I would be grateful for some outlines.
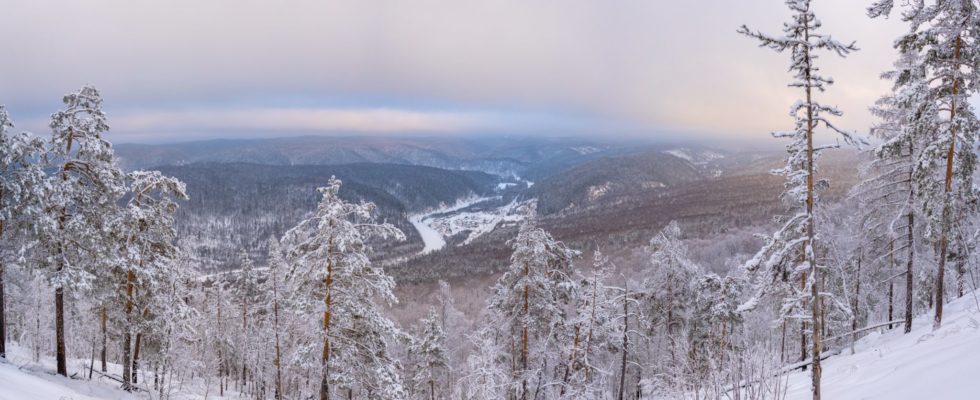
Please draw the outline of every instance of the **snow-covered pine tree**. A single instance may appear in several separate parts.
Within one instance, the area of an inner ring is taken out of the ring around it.
[[[379,301],[390,304],[396,301],[393,291],[396,282],[380,268],[373,266],[368,256],[370,252],[369,239],[387,239],[404,240],[404,234],[391,224],[374,222],[375,207],[372,203],[352,204],[340,198],[341,181],[333,176],[327,185],[319,189],[322,198],[313,216],[301,222],[286,233],[282,241],[288,248],[291,278],[298,286],[297,293],[305,297],[297,300],[298,312],[309,316],[322,311],[322,323],[319,329],[310,326],[311,332],[321,331],[322,352],[318,363],[321,375],[319,394],[320,400],[327,400],[342,389],[363,391],[376,400],[404,399],[406,395],[398,371],[398,366],[387,346],[393,338],[403,335],[391,320],[383,315]]]
[[[438,284],[439,288],[434,297],[436,308],[439,314],[440,324],[447,337],[446,344],[446,353],[451,367],[448,371],[446,392],[452,394],[456,392],[457,377],[465,361],[464,350],[468,343],[466,336],[472,333],[471,321],[467,319],[465,314],[456,307],[451,285],[447,281],[439,280]]]
[[[694,303],[691,320],[692,327],[689,331],[689,336],[691,352],[690,356],[696,364],[693,372],[703,372],[715,364],[720,368],[731,345],[731,337],[742,320],[742,315],[737,310],[741,297],[742,281],[732,276],[721,277],[714,273],[707,273],[698,279],[695,284]],[[704,379],[704,376],[696,376],[695,379]],[[709,359],[713,355],[717,355],[717,359]]]
[[[253,335],[252,318],[255,313],[254,304],[259,293],[259,289],[253,262],[247,252],[243,250],[240,255],[240,267],[235,285],[235,295],[240,307],[241,330],[239,335],[238,350],[240,358],[240,384],[242,388],[246,386],[250,372],[248,365],[257,360],[253,360],[255,350],[251,339]]]
[[[620,351],[622,327],[621,306],[619,288],[608,287],[609,276],[614,267],[609,259],[600,250],[594,253],[592,270],[587,273],[576,273],[576,281],[578,286],[574,314],[570,322],[573,327],[572,338],[567,340],[562,352],[568,360],[563,363],[562,387],[559,392],[559,398],[600,398],[610,388],[609,375],[613,369],[614,355]]]
[[[0,104],[0,358],[6,358],[7,325],[5,297],[5,272],[9,260],[15,257],[19,258],[21,252],[15,241],[19,239],[28,240],[21,235],[31,231],[30,222],[42,213],[40,188],[41,190],[45,177],[41,164],[44,153],[44,142],[26,133],[12,134],[7,130],[14,127],[4,106]]]
[[[39,266],[45,269],[48,278],[55,290],[55,324],[57,373],[67,376],[67,355],[65,343],[65,295],[78,296],[91,285],[94,271],[114,262],[109,256],[115,254],[116,246],[110,238],[110,220],[117,214],[118,202],[124,187],[124,175],[115,165],[112,147],[102,136],[109,128],[101,108],[102,100],[96,88],[87,86],[64,97],[66,108],[53,114],[51,122],[52,134],[47,151],[53,168],[44,185],[45,213],[36,222],[38,244],[35,248]]]
[[[676,361],[677,354],[675,342],[688,320],[689,302],[694,296],[694,285],[701,274],[701,268],[690,260],[687,247],[681,239],[682,231],[677,221],[672,221],[650,240],[650,262],[652,275],[644,285],[644,295],[647,304],[646,308],[651,319],[651,330],[658,325],[663,325],[663,336],[667,341],[669,357]]]
[[[435,400],[437,392],[444,392],[444,384],[450,366],[446,348],[446,335],[443,330],[439,315],[433,307],[425,318],[421,320],[417,335],[413,338],[413,342],[408,351],[410,356],[414,360],[412,381],[413,391],[418,399],[422,400],[426,399]],[[446,397],[440,394],[439,398]]]
[[[128,390],[132,389],[133,370],[138,363],[137,357],[142,337],[137,325],[145,325],[145,320],[155,305],[155,297],[166,293],[157,293],[154,289],[160,285],[159,281],[171,278],[178,251],[175,244],[177,236],[174,217],[178,206],[176,201],[187,198],[185,185],[177,179],[165,176],[157,171],[135,171],[127,175],[129,190],[127,205],[120,214],[114,230],[122,242],[123,277],[121,282],[125,292],[120,305],[124,311],[123,344],[123,387]],[[135,351],[130,341],[134,331],[137,336]]]
[[[902,52],[895,64],[895,69],[882,74],[882,78],[893,81],[892,92],[880,98],[871,111],[880,120],[871,128],[871,134],[882,142],[872,151],[874,158],[863,172],[868,177],[855,187],[852,193],[858,199],[862,212],[862,230],[868,234],[864,239],[869,245],[867,252],[870,260],[891,265],[896,257],[904,254],[905,300],[904,316],[906,333],[911,331],[913,316],[914,261],[916,256],[916,212],[921,208],[920,193],[929,188],[921,188],[913,177],[924,174],[919,169],[925,166],[919,160],[922,148],[926,146],[925,140],[932,135],[931,119],[922,117],[935,114],[930,104],[922,101],[921,94],[927,92],[929,83],[918,52]],[[894,285],[892,277],[887,277],[891,289]]]
[[[165,377],[170,373],[183,373],[199,359],[193,354],[183,354],[179,353],[183,346],[195,340],[195,324],[200,322],[202,315],[189,303],[194,294],[196,284],[186,256],[178,255],[173,261],[161,265],[161,272],[146,290],[152,294],[151,318],[143,323],[144,346],[154,351],[143,358],[154,365],[154,387],[158,389],[158,398],[170,398],[167,394],[172,388]]]
[[[274,378],[274,396],[275,400],[281,400],[283,396],[282,359],[282,347],[280,331],[280,295],[281,285],[280,281],[285,268],[285,260],[278,240],[274,238],[270,238],[268,248],[269,255],[268,259],[269,271],[269,275],[265,283],[265,291],[271,295],[270,301],[270,305],[272,320],[268,326],[273,330],[274,349],[273,354]]]
[[[921,189],[917,193],[921,199],[926,238],[938,246],[938,257],[936,278],[934,328],[941,327],[945,288],[945,266],[951,255],[949,249],[960,250],[968,247],[963,241],[968,235],[959,234],[960,223],[967,214],[975,214],[977,208],[973,180],[977,159],[975,151],[977,134],[980,124],[969,100],[980,88],[980,7],[975,0],[936,0],[931,2],[919,1],[906,3],[902,18],[911,25],[909,31],[896,41],[896,47],[904,54],[920,55],[918,68],[922,69],[927,86],[911,80],[907,89],[915,95],[921,114],[917,116],[914,126],[924,145],[920,151],[913,179]],[[889,15],[894,9],[894,0],[880,0],[869,8],[868,13],[872,18]],[[955,257],[962,257],[962,251],[956,251]]]
[[[509,242],[513,251],[509,267],[496,282],[489,304],[492,326],[497,326],[499,338],[512,345],[511,360],[513,366],[513,379],[508,389],[508,396],[525,400],[541,387],[549,387],[545,383],[549,378],[547,368],[557,364],[554,355],[558,337],[568,337],[568,306],[572,304],[575,286],[572,276],[572,260],[579,254],[537,226],[535,209],[533,205],[528,205],[516,237]]]
[[[737,32],[760,41],[761,45],[781,53],[788,50],[791,56],[790,69],[794,75],[790,87],[801,88],[805,97],[790,108],[790,115],[795,118],[795,127],[793,131],[774,133],[775,137],[789,139],[787,166],[774,172],[787,178],[785,199],[795,210],[804,209],[786,221],[782,228],[769,238],[757,255],[746,264],[746,269],[758,276],[759,284],[754,297],[742,309],[749,309],[779,280],[786,281],[789,275],[804,274],[801,278],[807,287],[785,302],[784,311],[788,311],[795,317],[810,322],[811,330],[812,388],[814,400],[821,399],[820,380],[821,376],[820,353],[822,349],[820,320],[823,291],[820,286],[822,268],[818,265],[814,251],[818,237],[814,220],[814,209],[818,199],[816,191],[829,185],[826,181],[815,179],[816,168],[815,161],[822,150],[835,146],[814,145],[814,132],[820,124],[850,143],[856,143],[855,138],[849,133],[839,129],[829,121],[828,117],[842,115],[841,111],[816,101],[814,95],[833,83],[832,79],[819,75],[819,69],[815,64],[818,51],[829,51],[843,58],[858,48],[853,44],[844,44],[819,31],[821,24],[811,9],[811,0],[786,0],[786,4],[793,14],[792,20],[784,25],[782,36],[774,36],[751,30],[743,25]],[[807,302],[810,306],[808,312],[804,310]]]

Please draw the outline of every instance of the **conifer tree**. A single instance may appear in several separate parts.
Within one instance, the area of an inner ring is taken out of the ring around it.
[[[138,362],[137,356],[141,345],[142,334],[138,331],[134,350],[130,341],[137,326],[145,323],[156,297],[166,293],[157,293],[154,289],[160,285],[160,281],[171,278],[178,251],[175,245],[177,235],[174,218],[178,206],[176,201],[187,198],[185,185],[177,179],[165,176],[157,171],[136,171],[128,174],[129,188],[129,199],[124,210],[120,213],[114,230],[122,243],[123,283],[125,293],[121,303],[124,310],[123,349],[123,388],[132,390],[131,383],[136,376],[132,374]]]
[[[15,240],[30,240],[22,236],[31,231],[31,224],[42,212],[42,203],[43,197],[40,191],[45,177],[41,164],[44,150],[43,141],[26,133],[12,134],[7,131],[13,125],[4,106],[0,104],[0,358],[6,358],[7,330],[5,280],[5,274],[9,257],[19,256],[20,251],[16,251]]]
[[[510,395],[523,400],[531,398],[538,387],[544,387],[546,365],[555,365],[554,360],[549,364],[547,357],[552,356],[559,337],[566,337],[569,329],[567,307],[573,300],[575,285],[571,277],[572,260],[578,253],[556,240],[547,232],[537,226],[534,206],[528,206],[517,236],[509,242],[513,250],[509,267],[497,281],[489,305],[491,312],[491,324],[502,330],[501,335],[504,340],[513,344],[511,354],[513,380],[509,389]]]
[[[77,297],[85,290],[90,288],[96,271],[116,261],[106,259],[106,255],[116,254],[111,235],[111,222],[118,212],[118,201],[124,190],[124,175],[116,165],[111,145],[101,136],[109,129],[103,112],[101,96],[95,88],[87,86],[64,97],[65,108],[53,114],[51,120],[52,136],[47,150],[53,170],[45,183],[46,214],[37,220],[38,259],[55,291],[55,333],[57,373],[67,377],[67,361],[65,321],[65,294]]]
[[[928,80],[919,55],[914,52],[903,52],[895,65],[895,69],[882,74],[882,78],[893,81],[892,92],[880,98],[872,109],[872,113],[879,118],[879,122],[872,127],[871,134],[882,141],[873,151],[874,158],[863,173],[869,177],[854,188],[854,192],[864,213],[861,226],[866,235],[865,240],[870,246],[868,254],[880,263],[889,262],[904,253],[905,259],[905,333],[911,332],[913,317],[913,288],[916,252],[916,215],[921,206],[921,193],[929,188],[921,187],[915,176],[924,174],[921,170],[925,165],[920,162],[921,150],[926,144],[924,140],[931,130],[924,116],[934,112],[928,103],[920,101],[920,94],[928,90]]]
[[[814,213],[818,197],[815,191],[828,186],[827,181],[816,179],[816,159],[822,150],[832,146],[815,145],[814,132],[821,125],[850,143],[857,143],[851,134],[837,128],[828,118],[843,115],[840,111],[817,101],[814,95],[825,90],[834,81],[820,74],[815,62],[819,51],[829,51],[843,58],[857,49],[855,45],[838,42],[820,31],[821,24],[811,9],[811,0],[786,0],[786,4],[793,14],[792,20],[784,25],[782,37],[749,30],[744,24],[738,32],[759,41],[761,46],[780,52],[789,51],[791,60],[790,69],[794,75],[790,87],[802,89],[804,97],[790,108],[790,115],[795,118],[795,127],[793,131],[774,133],[775,137],[789,139],[787,166],[775,172],[787,178],[785,200],[800,212],[789,218],[775,234],[769,238],[760,252],[746,264],[746,270],[759,275],[759,283],[755,296],[743,310],[749,308],[772,287],[773,282],[801,272],[805,287],[784,303],[784,315],[788,309],[801,319],[809,322],[811,328],[812,392],[814,400],[821,399],[820,383],[821,377],[820,355],[823,345],[820,339],[822,331],[821,320],[823,269],[816,260],[817,236]]]
[[[920,190],[916,191],[920,198],[926,238],[936,245],[938,256],[935,280],[935,299],[934,330],[941,326],[945,292],[945,273],[947,260],[954,258],[958,263],[968,245],[961,231],[963,216],[975,214],[977,209],[973,178],[976,167],[976,136],[980,126],[969,99],[980,90],[980,42],[980,6],[973,0],[937,0],[932,2],[919,1],[906,3],[903,20],[909,23],[909,31],[896,41],[896,46],[902,54],[916,54],[916,72],[923,75],[917,79],[898,82],[914,97],[919,113],[908,127],[924,145],[917,158],[913,179]],[[872,17],[888,16],[894,9],[894,0],[882,0],[872,4],[867,13]]]
[[[372,398],[387,400],[404,399],[406,394],[388,343],[403,335],[383,313],[379,302],[392,305],[396,300],[393,291],[396,282],[380,268],[373,266],[369,257],[371,250],[367,240],[404,239],[404,234],[391,224],[374,222],[375,205],[371,203],[353,204],[340,198],[341,180],[332,177],[327,186],[318,189],[322,197],[313,216],[301,222],[285,234],[283,241],[287,245],[291,279],[296,282],[298,295],[305,296],[296,300],[299,311],[309,316],[322,309],[320,329],[310,327],[311,332],[321,331],[321,355],[318,364],[321,376],[319,390],[320,400],[327,400],[342,389],[368,392]]]
[[[413,383],[413,393],[422,394],[416,398],[433,400],[437,398],[436,394],[437,390],[442,391],[441,385],[450,367],[446,349],[446,335],[442,328],[438,314],[435,309],[430,309],[429,313],[420,323],[418,333],[409,349],[409,354],[414,358]]]

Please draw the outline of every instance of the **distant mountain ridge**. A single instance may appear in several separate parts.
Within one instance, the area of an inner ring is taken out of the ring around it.
[[[566,138],[517,138],[505,137],[483,138],[450,138],[328,137],[310,136],[301,137],[248,140],[217,140],[168,144],[121,144],[114,147],[121,166],[127,169],[138,169],[166,165],[181,165],[208,162],[226,163],[241,162],[272,165],[337,165],[359,163],[407,164],[457,170],[477,170],[503,176],[524,175],[539,165],[554,163],[560,165],[571,164],[580,159],[587,159],[618,150],[622,147],[584,139]]]

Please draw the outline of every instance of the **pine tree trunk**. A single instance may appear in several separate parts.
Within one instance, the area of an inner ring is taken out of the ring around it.
[[[274,272],[273,277],[273,296],[274,300],[273,305],[275,348],[275,356],[274,365],[276,369],[275,388],[275,400],[282,400],[282,388],[281,361],[281,353],[279,327],[279,307],[277,289],[277,278]]]
[[[320,389],[320,400],[329,400],[330,396],[329,379],[330,345],[329,335],[331,324],[332,300],[333,266],[333,237],[331,237],[328,244],[327,273],[325,280],[326,289],[324,298],[325,308],[323,319],[323,349],[321,361],[322,375]]]
[[[101,370],[103,373],[107,372],[107,310],[105,304],[101,308],[101,347],[100,357],[101,365]]]
[[[889,282],[888,294],[887,296],[888,300],[887,321],[894,321],[894,281],[890,279]],[[894,239],[889,244],[889,270],[893,269],[895,265],[894,258]],[[889,330],[893,329],[893,325],[889,324],[887,328]]]
[[[225,365],[221,343],[217,344],[219,391],[219,396],[224,396],[225,383],[224,380],[224,373]],[[222,302],[220,292],[221,289],[219,285],[217,295],[217,318],[218,332],[222,331],[221,306]]]
[[[807,345],[807,338],[806,334],[807,326],[807,322],[804,320],[800,320],[800,362],[805,361],[809,353]],[[805,291],[807,273],[803,272],[801,275],[801,285],[800,289]],[[804,366],[803,370],[806,370],[807,366]],[[803,258],[805,259],[805,250]]]
[[[132,390],[132,363],[131,354],[132,346],[132,337],[133,323],[132,319],[133,295],[135,276],[134,270],[128,270],[126,277],[126,286],[125,325],[123,352],[123,390]]]
[[[813,400],[821,400],[821,381],[822,369],[820,360],[821,346],[821,322],[822,311],[820,270],[817,265],[814,254],[816,237],[814,215],[814,149],[813,144],[814,116],[811,81],[812,61],[808,47],[804,47],[804,60],[806,64],[805,72],[807,111],[807,197],[806,201],[808,221],[807,228],[807,257],[812,277],[811,292],[812,340],[812,388]],[[810,42],[809,23],[809,14],[804,13],[803,23],[804,31],[804,39],[808,46]]]
[[[951,227],[950,222],[951,211],[950,198],[952,191],[953,166],[956,146],[956,136],[955,125],[957,104],[956,99],[959,93],[959,81],[954,77],[952,88],[952,94],[950,108],[950,122],[951,140],[946,159],[945,192],[944,204],[942,216],[942,226],[936,287],[935,313],[933,330],[941,328],[944,297],[944,284],[945,266],[948,249],[948,244]],[[960,70],[962,37],[957,34],[954,55],[955,70]]]
[[[584,356],[587,361],[590,355],[592,336],[593,338],[593,328],[596,318],[597,298],[598,278],[594,273],[593,278],[593,288],[591,309],[591,313],[588,332],[586,338],[585,351]],[[591,368],[585,368],[585,377],[587,381],[590,381]]]
[[[58,286],[55,290],[55,298],[56,352],[57,374],[67,377],[67,367],[66,357],[65,334],[64,309],[64,289]]]
[[[56,353],[57,374],[67,377],[67,368],[65,338],[64,307],[64,288],[60,284],[55,290],[55,305]],[[59,208],[58,225],[58,229],[60,233],[64,233],[67,216],[67,210],[63,207]],[[73,142],[73,129],[69,127],[66,146],[66,154],[70,154]],[[68,165],[66,164],[61,167],[62,182],[68,182]],[[63,258],[59,256],[56,271],[59,275],[64,270],[65,266]],[[58,244],[58,249],[59,255],[64,256],[64,242]]]
[[[907,240],[909,249],[906,270],[906,285],[905,308],[905,327],[904,331],[906,334],[911,333],[913,317],[913,267],[915,252],[913,238],[914,214],[910,212],[908,216]]]
[[[787,322],[784,318],[782,326],[782,335],[780,351],[780,361],[785,363],[786,359],[786,336],[787,326]]]
[[[855,290],[853,303],[852,328],[851,343],[851,354],[855,354],[855,343],[857,339],[857,334],[860,302],[859,301],[860,296],[861,266],[862,260],[860,256],[858,259],[857,266],[855,284]],[[891,321],[891,289],[889,289],[889,321]]]
[[[249,335],[247,325],[247,310],[248,308],[247,293],[244,293],[242,300],[243,343],[242,356],[241,383],[244,388],[247,382],[247,356],[249,344],[248,341]]]
[[[623,353],[620,370],[620,378],[618,396],[617,400],[624,400],[625,388],[625,382],[629,342],[628,337],[629,328],[628,327],[628,288],[624,290],[624,321],[623,319],[624,324],[622,342]]]
[[[142,332],[136,334],[135,344],[133,354],[132,376],[132,380],[133,384],[138,383],[138,374],[139,358],[141,347]]]
[[[132,337],[128,326],[127,325],[123,337],[123,355],[122,366],[123,370],[122,375],[122,384],[123,390],[130,391],[132,390],[132,369],[131,371],[132,363],[131,357]]]
[[[521,393],[521,399],[526,400],[528,391],[527,373],[528,367],[528,329],[527,322],[529,318],[529,285],[527,282],[529,275],[529,266],[527,262],[525,262],[525,284],[523,290],[523,307],[522,312],[524,317],[522,331],[521,358],[521,374],[522,378]]]

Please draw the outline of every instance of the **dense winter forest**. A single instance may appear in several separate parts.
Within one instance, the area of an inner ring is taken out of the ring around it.
[[[106,137],[110,127],[100,91],[89,85],[68,94],[50,118],[50,135],[15,133],[12,116],[0,105],[0,357],[78,381],[109,381],[133,398],[376,399],[546,400],[551,399],[785,399],[790,393],[790,374],[807,374],[807,398],[826,399],[825,363],[854,352],[862,338],[889,332],[907,336],[921,327],[941,333],[948,303],[976,299],[980,198],[975,182],[979,121],[970,103],[980,89],[980,4],[976,0],[878,1],[866,10],[870,18],[899,18],[909,29],[894,41],[899,56],[882,76],[893,88],[870,107],[878,122],[868,129],[835,125],[843,111],[820,101],[825,91],[847,85],[821,73],[822,57],[845,57],[860,50],[855,43],[838,41],[824,31],[808,0],[786,0],[792,17],[776,35],[742,25],[736,32],[789,58],[790,85],[801,98],[788,109],[795,129],[772,134],[785,148],[784,165],[774,169],[782,195],[760,196],[769,181],[717,167],[718,153],[606,153],[576,143],[576,161],[563,153],[536,170],[517,157],[451,159],[430,153],[402,165],[379,152],[339,164],[246,162],[251,155],[216,161],[205,159],[214,148],[194,155],[200,162],[154,166],[149,148],[131,149],[125,165]],[[616,207],[642,201],[653,202],[629,214]],[[828,178],[854,175],[856,181],[832,182]],[[901,368],[928,370],[912,360]],[[412,298],[399,304],[400,292]]]

